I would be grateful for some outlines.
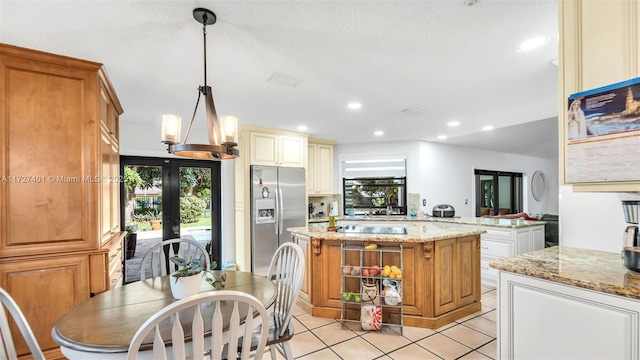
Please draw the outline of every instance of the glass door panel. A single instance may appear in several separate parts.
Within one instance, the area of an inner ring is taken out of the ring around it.
[[[164,240],[180,238],[194,240],[203,244],[208,251],[212,260],[216,260],[220,268],[221,244],[221,230],[220,163],[208,161],[121,156],[121,174],[124,178],[121,189],[122,214],[121,218],[126,230],[135,235],[128,235],[125,241],[123,250],[125,254],[123,284],[139,280],[139,276],[141,259],[151,247]]]
[[[179,168],[180,197],[179,200],[179,220],[180,238],[192,240],[196,241],[204,246],[209,254],[212,254],[213,239],[212,222],[212,169],[201,167],[188,167],[184,166]]]

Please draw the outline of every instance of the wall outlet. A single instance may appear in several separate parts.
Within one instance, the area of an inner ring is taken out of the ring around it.
[[[422,201],[422,205],[425,206],[426,206],[426,199],[423,199]]]

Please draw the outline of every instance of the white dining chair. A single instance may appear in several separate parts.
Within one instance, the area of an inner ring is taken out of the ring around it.
[[[250,346],[252,336],[259,338],[255,354],[257,359],[261,359],[266,345],[267,335],[266,329],[269,319],[267,311],[262,303],[252,295],[234,290],[219,290],[199,294],[172,303],[150,317],[135,333],[128,350],[128,360],[136,360],[142,358],[150,358],[155,360],[172,359],[205,359],[219,360],[224,358],[231,359],[249,359],[251,355]],[[152,351],[140,351],[141,343],[152,334],[153,338]],[[236,356],[227,354],[227,349],[247,349],[239,352]],[[171,325],[162,327],[168,321]]]
[[[16,360],[18,357],[12,335],[10,331],[9,323],[7,313],[12,317],[29,349],[32,357],[36,360],[42,360],[46,359],[32,330],[22,312],[16,303],[6,290],[0,287],[0,359]]]
[[[267,277],[273,280],[276,286],[276,295],[274,304],[268,308],[270,319],[270,328],[267,343],[272,359],[276,359],[276,350],[282,354],[287,360],[293,360],[293,355],[290,345],[288,341],[293,337],[293,325],[291,321],[293,311],[303,280],[305,268],[305,261],[303,252],[299,245],[292,242],[286,242],[277,249],[272,259]]]
[[[173,239],[164,241],[153,246],[143,257],[140,264],[140,281],[149,278],[166,275],[178,270],[178,266],[167,259],[173,256],[179,256],[186,259],[190,256],[203,259],[206,269],[209,269],[210,263],[210,257],[205,247],[196,241],[188,239]],[[164,255],[166,251],[168,256]]]

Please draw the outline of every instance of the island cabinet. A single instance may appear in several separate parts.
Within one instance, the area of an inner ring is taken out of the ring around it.
[[[102,177],[114,175],[117,162],[117,118],[122,111],[101,64],[7,45],[0,43],[0,102],[0,180],[0,286],[9,292],[23,311],[47,358],[61,357],[58,346],[51,337],[51,328],[66,311],[97,293],[105,291],[118,282],[109,276],[119,277],[121,265],[119,250],[124,232],[119,232],[119,223],[114,215],[119,212],[117,188],[120,180]],[[29,350],[17,335],[17,352],[24,355]],[[102,146],[103,127],[102,123],[107,123],[109,146]],[[109,119],[100,117],[103,106]],[[101,104],[107,98],[110,104]],[[103,187],[103,180],[109,183]]]
[[[386,241],[376,238],[368,240],[361,238],[353,239],[357,243],[376,243],[380,246],[389,247],[402,247],[402,323],[406,326],[437,328],[480,310],[479,234],[459,236],[446,236],[441,240],[419,242],[415,241]],[[328,235],[326,237],[319,233],[302,234],[294,232],[293,238],[298,244],[306,246],[307,256],[306,260],[308,277],[299,298],[300,305],[314,316],[326,317],[340,319],[342,306],[341,280],[343,267],[341,263],[342,247],[344,237]]]

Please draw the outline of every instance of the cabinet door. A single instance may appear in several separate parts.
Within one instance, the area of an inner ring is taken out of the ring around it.
[[[537,250],[545,248],[545,228],[542,224],[541,226],[533,227],[531,229],[531,234],[533,250]]]
[[[305,138],[296,136],[287,136],[281,135],[279,136],[278,153],[278,165],[286,167],[305,167],[306,161],[306,152],[307,148]]]
[[[317,179],[318,177],[318,144],[308,144],[308,157],[307,180],[307,194],[316,194],[319,192],[318,187],[318,183]]]
[[[110,175],[108,183],[110,187],[110,208],[111,214],[110,221],[112,234],[117,234],[120,230],[120,185],[119,162],[119,149],[116,143],[112,143],[110,161]]]
[[[297,235],[294,238],[294,240],[301,248],[304,255],[305,263],[305,270],[302,284],[300,292],[300,298],[304,299],[306,302],[311,303],[311,293],[312,289],[311,286],[312,280],[311,275],[313,274],[312,263],[310,257],[312,253],[311,249],[310,238],[305,236]]]
[[[500,271],[500,289],[498,305],[498,332],[500,336],[497,358],[508,359],[639,359],[640,351],[638,332],[640,328],[640,308],[638,301],[626,298],[510,273]]]
[[[459,275],[457,270],[458,264],[456,250],[456,239],[447,239],[435,242],[434,251],[435,255],[433,264],[434,282],[434,311],[436,316],[440,315],[449,311],[454,310],[457,306],[457,298],[459,297],[458,279]]]
[[[479,257],[478,253],[479,249],[479,238],[475,235],[457,239],[457,258],[459,273],[459,281],[457,285],[458,289],[458,307],[473,303],[480,299],[480,284],[479,277],[480,265],[478,261]]]
[[[317,146],[316,159],[315,166],[316,164],[316,190],[322,194],[333,194],[333,145],[318,144]],[[311,164],[309,164],[309,168],[311,168]],[[311,155],[309,157],[311,160]]]
[[[250,164],[253,165],[278,166],[278,136],[273,134],[250,132],[250,145],[251,151],[250,160]]]
[[[480,265],[478,261],[479,241],[479,236],[469,236],[461,238],[443,240],[435,242],[435,252],[433,269],[434,275],[434,312],[437,316],[460,307],[478,301],[480,297],[480,281],[479,277]]]
[[[0,206],[0,258],[25,255],[59,253],[97,248],[99,230],[95,205],[98,201],[99,187],[85,179],[94,177],[97,172],[98,107],[98,84],[95,72],[60,65],[52,61],[25,60],[29,55],[14,56],[8,52],[19,52],[3,46],[0,58],[0,85],[4,91],[1,100],[4,114],[0,131],[0,144],[2,155],[0,175],[12,180],[0,184],[0,192],[3,196]],[[64,60],[71,64],[73,60]]]
[[[111,184],[107,181],[111,175],[112,167],[112,142],[110,137],[104,129],[101,133],[101,158],[99,183],[100,189],[100,217],[101,245],[106,243],[112,236],[112,219],[111,203],[112,199],[111,194]]]
[[[60,256],[13,262],[0,262],[0,286],[9,292],[23,312],[35,335],[41,348],[46,351],[60,346],[51,338],[51,330],[62,315],[68,310],[89,298],[89,261],[87,255],[74,255],[70,256]],[[18,355],[28,353],[28,349],[20,336],[15,336]],[[13,328],[13,333],[18,335],[17,329]]]

